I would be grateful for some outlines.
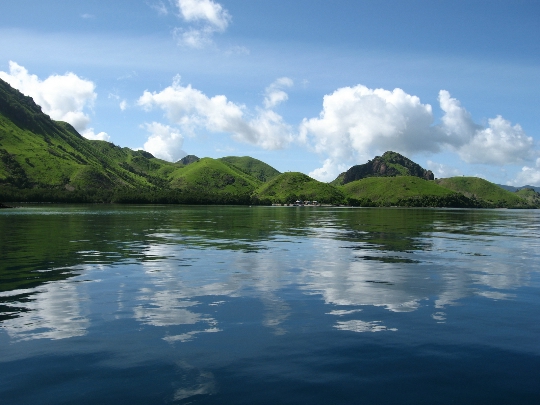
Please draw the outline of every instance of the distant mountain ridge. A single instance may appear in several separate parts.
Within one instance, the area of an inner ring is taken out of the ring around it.
[[[536,192],[540,192],[540,187],[528,185],[517,187],[505,185],[495,184],[498,186],[504,189],[512,192],[516,192],[523,189],[531,189],[535,191]]]
[[[418,177],[427,180],[434,180],[434,176],[432,172],[423,168],[418,164],[396,152],[388,151],[381,156],[378,156],[364,164],[354,166],[339,175],[331,184],[336,185],[344,185],[354,181],[369,177],[384,177],[411,176]]]
[[[3,202],[58,202],[190,204],[287,204],[307,200],[325,204],[375,207],[398,206],[412,207],[511,208],[540,208],[540,194],[528,187],[513,193],[483,179],[458,177],[433,181],[433,173],[398,153],[389,151],[362,165],[353,166],[331,183],[320,182],[304,174],[292,172],[281,173],[266,163],[248,156],[239,157],[231,156],[218,159],[205,158],[189,155],[174,163],[158,159],[148,152],[118,146],[110,142],[85,139],[68,123],[53,120],[31,99],[0,80],[0,207]]]

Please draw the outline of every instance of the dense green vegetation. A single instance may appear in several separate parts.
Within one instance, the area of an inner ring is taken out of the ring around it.
[[[357,206],[466,207],[507,207],[524,208],[540,206],[540,195],[533,190],[524,190],[514,193],[481,179],[466,177],[432,180],[433,174],[402,155],[389,151],[362,165],[354,166],[329,184],[320,182],[302,173],[280,173],[265,162],[249,157],[200,158],[190,155],[175,163],[158,159],[148,152],[121,147],[105,141],[91,141],[84,138],[69,124],[51,120],[32,100],[0,80],[0,202],[54,202],[123,203],[248,204],[289,204],[297,201],[317,201],[323,204],[344,204]]]
[[[218,159],[227,162],[235,166],[247,174],[248,174],[263,182],[270,180],[281,173],[271,166],[257,159],[247,156],[241,157],[229,156]]]
[[[534,189],[530,188],[522,188],[516,192],[516,195],[526,200],[529,204],[534,206],[536,207],[540,207],[540,193],[536,192]]]
[[[253,197],[253,201],[263,204],[275,203],[280,204],[294,203],[296,200],[305,201],[315,201],[326,204],[343,204],[345,201],[345,196],[341,191],[327,183],[320,182],[304,174],[296,172],[287,172],[278,176],[264,184],[256,190]]]
[[[480,199],[485,203],[487,207],[521,207],[525,208],[531,205],[529,201],[523,198],[517,193],[513,193],[483,179],[474,177],[454,177],[443,179],[437,179],[436,183],[441,186],[460,193],[470,198]]]
[[[434,182],[411,176],[400,176],[396,177],[370,177],[351,182],[341,187],[348,198],[348,204],[353,205],[394,206],[429,207],[477,207],[482,205],[480,203],[463,195],[440,186]]]

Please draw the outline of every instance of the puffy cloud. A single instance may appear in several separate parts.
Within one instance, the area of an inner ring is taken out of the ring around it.
[[[188,22],[203,22],[208,24],[220,31],[224,31],[227,27],[231,17],[227,11],[220,4],[210,0],[177,0],[177,5],[183,18]]]
[[[209,44],[212,42],[212,37],[215,32],[224,32],[228,26],[231,19],[230,15],[220,4],[210,0],[176,0],[176,4],[180,12],[181,16],[186,22],[197,25],[188,29],[177,28],[173,33],[180,44],[186,45],[191,47],[200,48]]]
[[[489,127],[485,128],[474,123],[468,112],[460,105],[459,101],[451,97],[447,91],[441,90],[439,94],[439,101],[442,109],[445,113],[440,127],[447,136],[446,142],[457,151],[461,158],[468,163],[494,164],[499,165],[512,164],[531,159],[534,153],[534,143],[533,138],[526,135],[520,125],[514,125],[500,116],[488,120]]]
[[[88,128],[81,132],[81,135],[88,139],[93,140],[97,140],[110,141],[110,137],[107,133],[103,132],[99,132],[98,134],[95,133],[93,128]]]
[[[428,160],[427,163],[427,168],[433,172],[436,178],[444,178],[458,176],[462,175],[462,172],[458,169],[454,167],[447,165],[438,163]]]
[[[184,143],[184,138],[179,131],[167,125],[160,124],[159,122],[153,122],[150,124],[144,124],[144,126],[150,135],[144,145],[144,150],[161,159],[173,162],[183,158],[187,154],[182,150],[182,146]]]
[[[144,124],[144,126],[151,135],[149,137],[147,141],[144,145],[144,150],[145,150],[151,153],[156,157],[173,162],[177,161],[187,155],[182,149],[184,139],[178,130],[166,125],[160,123],[154,122]]]
[[[32,75],[23,67],[10,60],[9,65],[10,69],[9,73],[0,71],[0,77],[9,84],[23,93],[33,98],[36,103],[42,107],[43,112],[47,114],[53,119],[68,122],[82,135],[91,139],[96,139],[92,128],[88,128],[90,121],[88,114],[84,112],[85,108],[92,108],[97,96],[94,83],[88,80],[83,79],[70,72],[63,75],[52,75],[41,81],[36,75]],[[97,135],[101,139],[108,138],[108,135],[103,132]]]
[[[270,109],[287,100],[288,98],[288,94],[282,90],[285,87],[293,87],[293,81],[289,78],[283,77],[276,80],[276,81],[266,88],[264,102],[265,108]]]
[[[209,97],[190,85],[182,86],[178,75],[174,80],[172,85],[159,92],[153,92],[145,91],[138,101],[139,105],[148,110],[156,106],[164,110],[169,120],[185,129],[188,133],[193,133],[196,128],[204,128],[212,132],[224,132],[232,134],[233,138],[238,141],[254,144],[266,149],[279,149],[284,147],[292,141],[291,128],[284,122],[282,117],[270,109],[257,109],[257,113],[253,118],[246,117],[246,107],[229,101],[224,95]]]
[[[327,182],[334,180],[339,174],[347,170],[349,166],[345,164],[338,164],[331,159],[326,159],[323,164],[322,168],[318,168],[309,173],[309,176],[320,181]]]
[[[300,126],[300,140],[311,147],[317,152],[328,157],[323,167],[312,172],[313,176],[322,179],[329,175],[332,162],[351,165],[366,160],[376,154],[390,149],[410,156],[416,153],[433,153],[444,149],[456,151],[464,161],[471,163],[505,165],[532,159],[535,155],[533,138],[526,135],[520,125],[514,125],[500,116],[488,120],[488,128],[474,122],[469,112],[446,90],[439,91],[439,101],[443,116],[439,125],[434,125],[432,107],[428,104],[423,104],[418,97],[406,93],[398,87],[392,91],[381,89],[370,89],[362,85],[357,86],[341,88],[324,97],[322,110],[319,117],[303,120]]]
[[[173,33],[176,40],[180,44],[194,48],[202,48],[212,43],[212,36],[214,31],[209,27],[205,27],[201,29],[192,28],[187,30],[180,28],[176,28]]]
[[[318,118],[304,119],[300,127],[300,139],[311,145],[315,151],[329,155],[335,161],[351,161],[356,158],[370,156],[373,151],[382,151],[391,150],[409,153],[421,150],[438,151],[440,146],[431,126],[433,121],[432,109],[429,104],[422,104],[418,97],[409,95],[399,88],[392,91],[381,89],[372,90],[362,85],[341,88],[323,98],[323,109]]]
[[[509,182],[509,184],[517,187],[526,186],[524,185],[540,186],[540,158],[537,157],[535,167],[523,166],[521,172],[518,173],[513,181]]]

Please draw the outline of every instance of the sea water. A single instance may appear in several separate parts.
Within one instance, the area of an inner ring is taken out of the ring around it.
[[[540,396],[540,211],[531,210],[378,209],[311,207],[140,206],[88,205],[28,205],[0,211],[0,404],[16,404],[539,404]]]

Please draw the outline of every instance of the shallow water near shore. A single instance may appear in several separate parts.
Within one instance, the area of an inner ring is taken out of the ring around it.
[[[540,404],[540,210],[361,209],[314,207],[31,205],[0,211],[0,396],[2,404],[302,404]]]

